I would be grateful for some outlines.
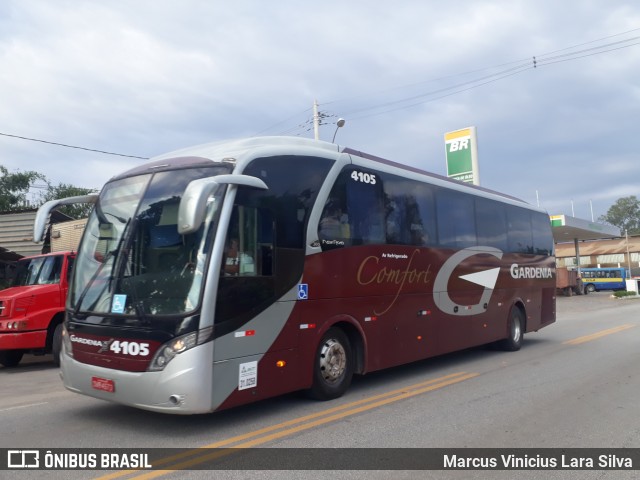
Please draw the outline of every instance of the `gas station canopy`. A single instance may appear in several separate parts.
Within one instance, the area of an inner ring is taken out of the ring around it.
[[[622,236],[620,229],[617,227],[593,222],[565,215],[551,215],[552,230],[555,243],[560,243],[590,240],[617,238]]]

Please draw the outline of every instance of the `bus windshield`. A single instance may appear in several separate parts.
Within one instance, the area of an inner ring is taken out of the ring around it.
[[[76,268],[69,295],[69,307],[76,312],[146,316],[153,315],[181,315],[195,310],[199,303],[200,293],[209,247],[212,243],[214,235],[209,227],[214,222],[225,191],[225,186],[217,186],[208,199],[205,220],[196,232],[186,235],[180,235],[177,228],[179,203],[186,186],[193,180],[228,172],[227,166],[174,170],[115,180],[105,186],[87,222],[85,234],[78,253]]]

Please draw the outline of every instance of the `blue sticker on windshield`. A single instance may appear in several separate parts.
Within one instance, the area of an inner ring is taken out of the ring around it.
[[[113,298],[111,313],[124,313],[126,302],[127,295],[125,294],[116,294]]]

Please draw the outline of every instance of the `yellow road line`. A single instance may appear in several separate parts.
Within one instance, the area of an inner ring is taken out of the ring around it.
[[[233,448],[250,448],[281,438],[353,415],[430,391],[434,390],[478,376],[479,374],[475,373],[471,373],[425,387],[406,392],[395,396],[370,403],[304,424],[300,425],[275,433],[236,445]],[[215,452],[204,454],[190,460],[172,465],[172,470],[158,470],[141,474],[133,478],[137,480],[146,480],[158,477],[179,470],[188,469],[197,465],[226,456],[234,452],[234,450],[217,450]]]
[[[325,410],[260,429],[206,445],[200,448],[218,448],[228,446],[238,442],[294,425],[339,411],[348,409],[361,404],[371,402],[383,398],[400,394],[412,389],[419,388],[464,374],[465,372],[456,373],[419,383],[353,402],[341,405]],[[195,449],[177,454],[154,462],[155,465],[162,465],[193,456],[202,452],[198,449]],[[108,480],[126,475],[136,471],[137,470],[124,470],[98,478],[101,480]]]
[[[637,325],[631,324],[626,324],[620,326],[598,332],[580,337],[570,340],[563,342],[563,344],[570,345],[576,345],[591,341],[602,337],[632,328]]]
[[[232,446],[235,448],[251,448],[281,438],[356,414],[463,381],[480,375],[476,373],[459,372],[445,376],[398,389],[318,412],[223,440],[162,459],[153,462],[154,466],[167,465],[171,464],[171,470],[160,470],[144,473],[133,478],[140,479],[151,479],[181,469],[187,469],[196,465],[228,455],[235,450],[218,450],[214,452],[206,453],[202,449],[208,449]],[[103,476],[97,480],[107,480],[135,473],[137,470],[126,470]],[[183,460],[190,457],[196,457],[189,460]]]

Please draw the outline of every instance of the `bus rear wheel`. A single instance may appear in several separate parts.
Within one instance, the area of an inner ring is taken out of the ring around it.
[[[314,374],[313,383],[308,395],[318,400],[328,400],[340,397],[346,392],[352,380],[354,365],[352,349],[347,335],[340,328],[331,328],[323,336],[316,353],[314,361]]]
[[[595,290],[595,286],[592,284],[588,284],[587,286],[586,284],[585,291],[588,293],[593,293]]]
[[[521,310],[516,307],[512,307],[509,315],[508,330],[508,337],[500,342],[499,341],[499,346],[502,350],[509,351],[516,351],[521,348],[523,339],[524,323],[524,316]]]

